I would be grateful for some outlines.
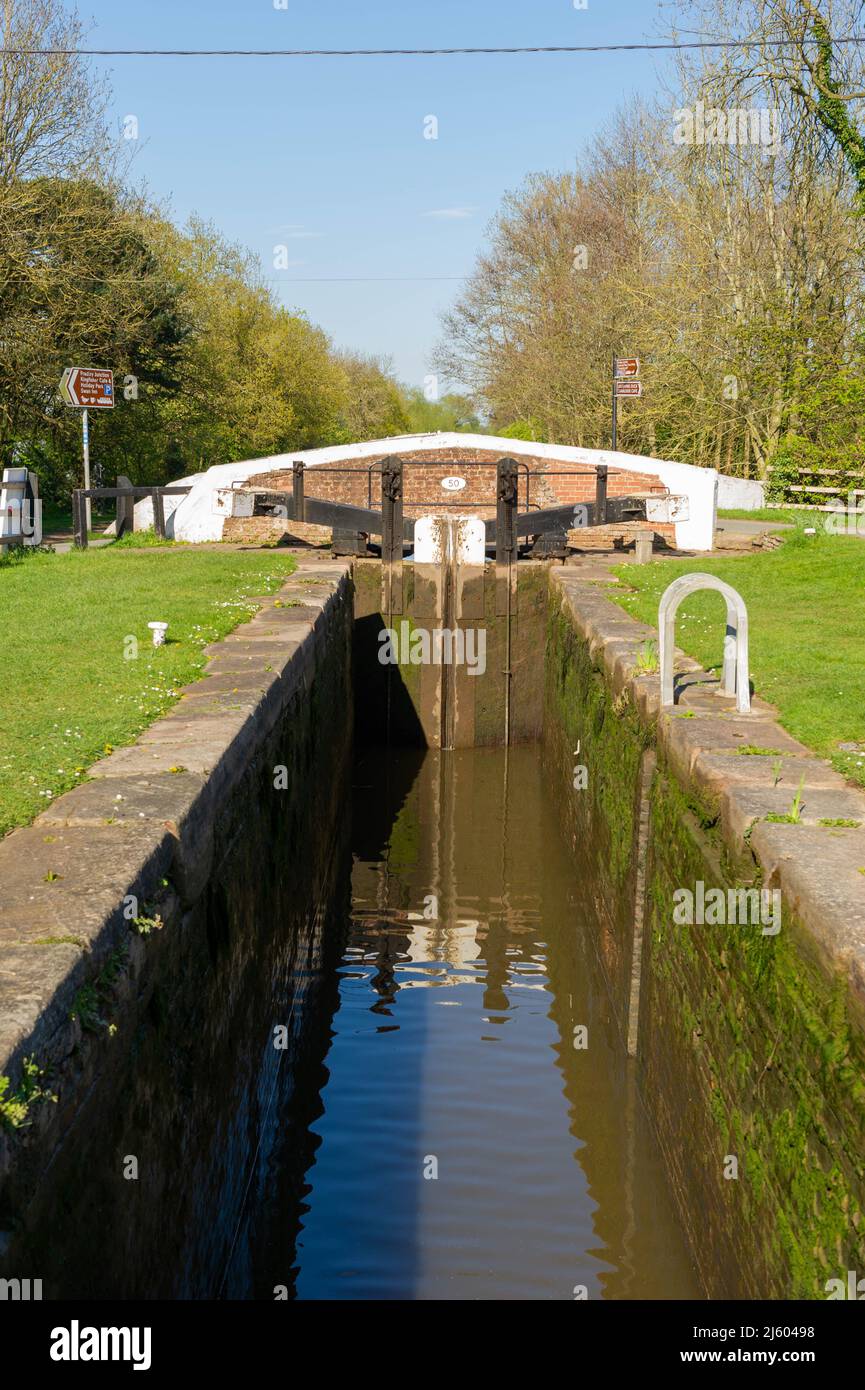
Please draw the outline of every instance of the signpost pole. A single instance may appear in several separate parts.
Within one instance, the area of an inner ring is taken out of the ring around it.
[[[82,410],[82,429],[84,476],[84,490],[89,492],[91,484],[89,444],[89,407],[96,409],[114,409],[113,370],[104,368],[67,367],[64,371],[59,386],[61,397],[68,406]],[[91,529],[92,519],[91,499],[87,497],[84,501],[84,512],[87,530]]]
[[[85,490],[89,490],[91,485],[90,480],[89,426],[88,410],[84,409],[82,413],[82,430],[84,474],[84,484]],[[91,500],[88,496],[85,500],[85,523],[88,536],[92,526]]]
[[[639,380],[640,362],[639,358],[617,358],[614,353],[612,361],[612,450],[617,450],[617,408],[618,397],[636,398],[642,396],[642,386]]]

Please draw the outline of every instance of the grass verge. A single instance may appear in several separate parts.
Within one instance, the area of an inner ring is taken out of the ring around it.
[[[622,586],[608,595],[639,620],[656,625],[660,595],[677,576],[696,571],[709,572],[735,586],[747,603],[750,626],[750,669],[755,691],[778,707],[780,722],[791,734],[829,760],[847,777],[865,786],[865,660],[862,655],[865,627],[865,547],[856,536],[806,536],[799,530],[788,535],[778,550],[733,558],[654,562],[644,567],[622,566],[615,570]],[[718,593],[702,593],[685,600],[678,612],[676,644],[708,670],[720,671],[725,621],[725,603]],[[839,748],[841,742],[858,745],[853,751]]]
[[[55,798],[81,781],[90,765],[113,748],[128,744],[177,700],[179,688],[196,679],[207,663],[202,649],[251,617],[258,607],[255,597],[274,592],[296,565],[286,554],[159,547],[139,549],[118,547],[57,555],[40,553],[0,560],[0,602],[3,618],[0,630],[0,835],[29,822]],[[168,643],[154,649],[148,621],[168,622]]]
[[[780,506],[766,507],[751,510],[739,509],[718,509],[718,518],[723,519],[732,519],[789,524],[799,527],[810,526],[824,530],[829,513],[810,508],[800,509]]]
[[[67,507],[42,500],[42,523],[44,535],[59,535],[67,533],[71,540],[73,529],[72,512],[71,505]],[[88,534],[94,538],[101,536],[106,526],[116,519],[116,509],[112,507],[101,507],[94,501],[91,505],[92,530]]]

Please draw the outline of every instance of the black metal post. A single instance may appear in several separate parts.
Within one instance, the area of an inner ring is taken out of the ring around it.
[[[594,521],[595,525],[607,525],[607,501],[608,465],[597,465],[596,470],[596,483],[595,514]]]
[[[501,459],[498,464],[497,475],[496,561],[500,564],[506,562],[516,551],[517,535],[516,524],[517,506],[518,466],[513,459]]]
[[[402,565],[404,532],[403,509],[403,462],[401,458],[393,456],[382,461],[382,539],[383,597],[384,611],[389,614],[402,612]]]
[[[300,522],[305,521],[305,464],[301,461],[293,461],[293,519]]]
[[[506,458],[499,460],[497,468],[496,562],[496,611],[498,616],[508,615],[511,611],[511,598],[510,593],[511,581],[510,566],[517,560],[517,536],[518,466],[515,460]]]

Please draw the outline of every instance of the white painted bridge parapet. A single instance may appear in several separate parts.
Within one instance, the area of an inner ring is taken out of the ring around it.
[[[749,673],[747,609],[741,595],[727,583],[708,573],[691,573],[674,580],[661,597],[658,614],[661,697],[661,706],[674,705],[674,666],[676,613],[682,601],[694,593],[704,590],[719,591],[725,598],[727,611],[722,684],[724,693],[736,696],[738,713],[751,713]]]

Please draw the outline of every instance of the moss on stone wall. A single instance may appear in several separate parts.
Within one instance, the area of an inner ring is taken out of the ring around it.
[[[691,816],[688,801],[675,781],[661,769],[653,786],[648,923],[650,930],[641,1049],[650,1103],[662,1088],[668,1095],[662,1113],[687,1115],[688,1152],[672,1133],[661,1137],[684,1202],[692,1206],[688,1219],[694,1237],[725,1251],[724,1269],[738,1271],[739,1287],[748,1297],[823,1298],[827,1280],[865,1266],[862,1213],[865,1190],[862,1034],[848,1016],[845,982],[827,977],[802,949],[803,930],[784,907],[780,932],[773,936],[756,925],[685,925],[674,922],[673,892],[702,880],[708,888],[739,886],[718,872],[717,861]],[[738,1179],[724,1178],[725,1156],[738,1158]]]
[[[615,890],[620,893],[631,875],[636,811],[635,797],[641,754],[649,739],[629,699],[614,706],[601,672],[592,665],[588,649],[554,594],[550,609],[547,633],[546,685],[548,708],[555,716],[550,734],[572,747],[572,765],[585,764],[588,776],[587,792],[572,798],[583,839],[589,840],[589,827],[597,842],[597,859],[607,864]]]
[[[781,931],[772,936],[756,925],[684,925],[674,921],[674,891],[703,882],[706,889],[759,886],[759,872],[743,853],[737,878],[718,841],[714,813],[661,764],[653,781],[638,1063],[646,1101],[656,1126],[677,1200],[708,1293],[713,1297],[825,1298],[826,1280],[865,1270],[865,1043],[859,1021],[851,1016],[845,981],[829,976],[810,948],[807,932],[784,905]],[[548,634],[545,740],[565,786],[574,762],[589,768],[588,790],[566,797],[566,814],[604,910],[603,921],[618,931],[618,1006],[622,1006],[630,961],[636,802],[641,752],[650,736],[630,702],[616,699],[560,595],[552,588]],[[601,956],[610,957],[610,945],[600,942]]]

